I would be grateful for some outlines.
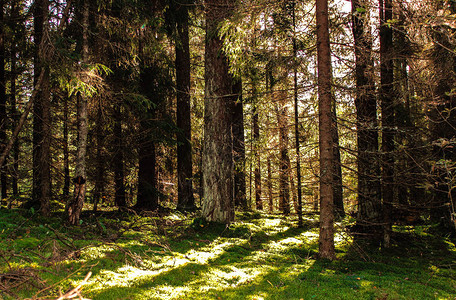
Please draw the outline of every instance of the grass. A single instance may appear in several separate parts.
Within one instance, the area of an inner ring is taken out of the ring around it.
[[[296,228],[295,218],[255,213],[237,214],[237,222],[229,226],[205,223],[202,219],[175,214],[165,216],[106,213],[96,217],[84,216],[82,226],[71,228],[63,226],[58,216],[48,219],[27,212],[14,210],[0,210],[0,299],[51,299],[81,283],[88,272],[93,274],[83,286],[82,296],[92,299],[456,299],[456,249],[453,239],[436,235],[432,226],[396,227],[394,233],[394,246],[387,251],[356,244],[346,232],[340,229],[336,236],[337,260],[333,262],[317,260],[318,244],[318,216],[307,216],[304,228]]]

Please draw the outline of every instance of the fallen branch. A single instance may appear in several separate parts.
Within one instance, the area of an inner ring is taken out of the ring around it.
[[[88,279],[91,277],[92,273],[93,272],[89,272],[85,277],[83,281],[76,287],[72,289],[64,294],[55,299],[57,300],[72,299],[78,297],[80,298],[78,299],[90,300],[82,297],[81,293],[80,293],[84,284],[87,283]]]

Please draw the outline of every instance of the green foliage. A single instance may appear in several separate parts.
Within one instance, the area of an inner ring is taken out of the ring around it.
[[[82,296],[92,299],[329,299],[379,299],[387,297],[393,299],[451,299],[456,283],[456,273],[453,267],[456,256],[456,248],[453,240],[433,234],[431,226],[407,227],[395,227],[394,247],[387,252],[359,244],[352,246],[341,237],[347,234],[341,231],[336,235],[338,260],[332,262],[315,260],[318,249],[318,224],[311,215],[304,229],[295,228],[296,219],[253,213],[242,213],[242,220],[229,226],[210,224],[199,218],[187,219],[183,215],[153,216],[142,216],[107,212],[87,219],[77,228],[64,228],[59,218],[46,219],[19,211],[0,210],[1,257],[0,273],[5,274],[27,270],[30,281],[16,286],[6,284],[0,295],[5,299],[40,297],[54,297],[80,283],[89,270],[94,274],[83,286]],[[39,283],[45,281],[47,289],[37,295]]]

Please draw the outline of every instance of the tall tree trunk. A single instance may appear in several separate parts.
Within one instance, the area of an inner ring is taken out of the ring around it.
[[[357,132],[358,154],[357,160],[358,170],[358,209],[357,226],[361,232],[368,233],[378,232],[382,219],[382,210],[381,203],[379,157],[378,152],[378,134],[377,107],[375,93],[375,86],[373,78],[373,63],[371,55],[372,43],[369,26],[366,26],[369,8],[365,6],[362,0],[352,0],[352,24],[354,39],[356,65],[355,63],[356,95],[355,104],[357,112]]]
[[[7,143],[6,139],[7,121],[6,107],[7,105],[6,93],[5,64],[5,51],[4,12],[4,0],[0,0],[0,149],[3,150]],[[0,167],[0,180],[1,188],[0,209],[3,200],[7,198],[7,181],[6,160]]]
[[[17,108],[17,103],[16,99],[17,95],[16,83],[17,79],[17,47],[16,40],[13,38],[11,49],[11,83],[10,87],[11,99],[11,115],[13,120],[11,132],[13,132],[18,124],[20,117]],[[15,139],[13,147],[13,164],[12,181],[12,192],[14,196],[18,196],[18,179],[19,157],[19,151],[20,151],[18,139]],[[16,19],[18,15],[17,8],[17,4],[13,1],[11,12],[11,18]],[[17,34],[16,31],[16,22],[12,22],[12,29],[13,34]]]
[[[293,42],[293,54],[294,62],[293,79],[294,88],[293,86],[294,96],[294,125],[296,157],[296,166],[297,188],[297,205],[296,209],[298,217],[298,227],[303,227],[302,208],[302,193],[301,182],[300,145],[299,122],[298,97],[298,71],[297,52],[296,29],[296,0],[293,0]]]
[[[195,203],[193,194],[192,177],[192,157],[191,134],[190,100],[190,54],[189,39],[188,16],[188,9],[186,5],[176,4],[177,8],[177,13],[182,17],[177,23],[177,40],[175,45],[176,59],[176,76],[177,98],[177,126],[180,131],[177,137],[178,142],[177,147],[177,162],[178,184],[178,198],[177,209],[182,211],[195,210]]]
[[[124,172],[124,148],[122,134],[122,121],[123,117],[122,110],[122,105],[118,99],[114,106],[114,126],[113,130],[114,140],[113,142],[114,146],[113,167],[114,173],[115,195],[115,204],[118,208],[122,208],[126,207],[126,196]]]
[[[96,173],[96,177],[94,191],[94,204],[93,211],[97,211],[99,202],[100,203],[104,200],[105,190],[105,161],[103,151],[104,153],[104,137],[103,122],[104,124],[103,115],[103,109],[100,98],[100,102],[98,103],[96,125],[96,167],[97,165]]]
[[[316,0],[317,47],[318,73],[319,116],[319,139],[320,161],[320,225],[319,248],[319,257],[325,259],[333,260],[335,258],[334,235],[334,226],[333,228],[334,217],[333,174],[333,153],[334,141],[332,133],[333,127],[331,82],[332,78],[331,69],[331,59],[329,38],[328,5],[328,0]]]
[[[233,137],[233,151],[235,172],[234,177],[234,192],[235,206],[239,207],[243,210],[247,209],[246,187],[245,172],[245,149],[244,126],[244,111],[242,92],[242,82],[241,78],[234,79],[233,92],[233,100],[234,104],[233,109],[233,125],[232,129]]]
[[[228,60],[222,49],[223,44],[218,33],[220,23],[232,13],[234,3],[226,0],[206,0],[206,36],[205,59],[205,104],[204,127],[203,162],[203,216],[209,221],[228,223],[234,221],[233,174],[232,139],[231,133],[232,123],[231,100],[233,80],[229,72]]]
[[[383,246],[387,248],[390,247],[390,243],[392,224],[391,216],[394,197],[394,139],[394,127],[395,123],[393,91],[393,59],[392,55],[393,51],[392,29],[390,23],[392,19],[392,4],[391,0],[380,0],[380,52],[381,74],[380,97],[382,116],[382,150],[383,154],[382,165],[382,183],[384,225],[383,232]]]
[[[63,187],[62,194],[65,198],[69,196],[70,183],[70,179],[69,156],[69,133],[68,129],[69,117],[68,105],[69,100],[66,96],[63,101],[64,108],[63,115],[64,113],[63,120],[63,145],[64,167],[64,183]]]
[[[253,141],[255,149],[255,165],[254,174],[255,196],[255,202],[257,210],[263,210],[263,205],[261,197],[261,174],[260,170],[261,162],[261,158],[259,148],[260,129],[259,128],[259,115],[257,107],[258,103],[254,103],[253,106]],[[256,89],[254,86],[253,91],[254,95],[253,96],[256,100]]]
[[[343,218],[345,215],[343,196],[342,172],[341,167],[342,167],[339,143],[339,137],[337,119],[337,112],[336,103],[337,102],[333,101],[332,107],[333,125],[334,125],[332,131],[334,147],[333,148],[333,162],[334,166],[333,175],[334,203],[335,213],[338,218]]]
[[[75,173],[75,177],[73,181],[75,185],[74,190],[73,197],[68,204],[67,208],[68,218],[68,223],[72,225],[78,225],[80,216],[84,203],[85,199],[87,176],[86,156],[87,150],[88,128],[88,112],[87,108],[88,102],[87,95],[82,94],[78,94],[78,110],[78,140]],[[89,0],[84,0],[82,7],[82,53],[81,57],[82,65],[86,67],[89,62],[89,42],[88,38],[89,22]],[[89,78],[83,78],[83,80],[87,80]]]
[[[284,215],[288,215],[290,212],[290,197],[289,176],[289,172],[290,160],[288,154],[288,127],[287,114],[288,110],[284,103],[286,100],[286,91],[277,91],[275,92],[277,99],[275,100],[279,102],[279,106],[277,109],[277,113],[279,132],[280,165],[279,182],[279,209]]]
[[[41,73],[43,73],[42,81],[36,96],[33,109],[34,114],[33,123],[33,189],[32,200],[28,206],[39,207],[42,214],[46,216],[50,214],[50,194],[51,190],[50,165],[50,138],[51,134],[50,117],[50,98],[49,75],[49,69],[46,65],[46,57],[44,57],[44,45],[48,42],[43,40],[44,34],[47,30],[48,14],[48,0],[35,0],[34,21],[34,29],[35,57],[34,66],[35,86],[37,86]]]

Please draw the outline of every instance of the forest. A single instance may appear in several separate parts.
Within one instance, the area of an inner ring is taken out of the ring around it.
[[[456,176],[456,0],[148,0],[0,0],[0,299],[418,299],[453,299],[456,294]]]

